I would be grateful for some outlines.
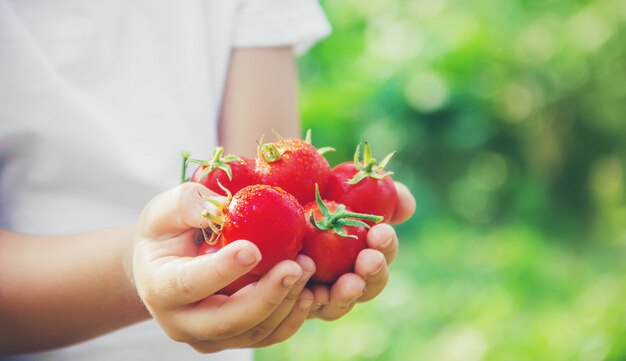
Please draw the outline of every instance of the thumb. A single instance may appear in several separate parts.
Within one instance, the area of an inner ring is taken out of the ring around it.
[[[153,198],[144,209],[140,218],[139,227],[141,234],[149,238],[154,238],[169,237],[180,234],[192,228],[204,228],[208,227],[208,221],[202,214],[203,210],[216,208],[201,197],[206,196],[218,197],[210,190],[201,184],[193,182],[187,182],[162,193]]]
[[[158,299],[162,301],[162,306],[174,308],[201,300],[213,294],[231,283],[252,269],[261,260],[261,255],[258,249],[253,243],[243,240],[238,240],[227,245],[215,253],[190,258],[186,257],[176,258],[165,264],[152,276],[150,289],[158,294]]]

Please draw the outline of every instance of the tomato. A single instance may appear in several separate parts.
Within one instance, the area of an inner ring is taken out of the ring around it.
[[[345,205],[355,212],[379,215],[383,217],[385,222],[389,222],[397,206],[398,200],[396,188],[390,172],[386,172],[384,168],[394,153],[387,156],[380,164],[372,157],[369,145],[366,142],[362,163],[359,159],[360,151],[360,144],[357,148],[354,161],[342,163],[333,168],[329,176],[327,187],[322,193],[325,199],[332,200]]]
[[[266,185],[252,185],[243,188],[232,196],[228,203],[222,207],[220,215],[207,215],[213,224],[213,228],[219,233],[219,240],[224,245],[237,240],[247,240],[255,244],[259,249],[262,256],[261,261],[249,273],[256,275],[262,275],[277,263],[286,259],[294,259],[302,247],[302,241],[306,224],[302,207],[292,195],[277,187]]]
[[[261,278],[259,276],[247,273],[242,276],[231,283],[217,292],[218,294],[231,295],[247,285],[256,282]],[[198,252],[198,255],[208,254],[212,254],[217,252],[224,246],[220,243],[211,244],[207,242],[203,242]]]
[[[376,223],[381,221],[382,217],[352,212],[343,205],[336,202],[322,200],[317,192],[317,200],[304,205],[304,212],[308,219],[301,253],[311,257],[315,263],[317,269],[310,279],[316,282],[332,284],[342,275],[354,271],[354,267],[358,254],[367,247],[366,239],[369,225],[361,221],[367,220]]]
[[[199,160],[191,159],[188,161],[199,164],[189,181],[201,183],[216,193],[225,196],[228,194],[221,188],[223,187],[229,190],[231,194],[235,193],[246,186],[258,183],[258,178],[254,170],[256,162],[252,159],[230,155],[222,157],[223,151],[223,147],[217,147],[211,160]]]
[[[330,171],[330,167],[327,161],[318,151],[315,147],[304,140],[296,139],[283,139],[279,137],[279,142],[261,144],[258,151],[255,170],[260,179],[261,183],[280,187],[292,195],[303,205],[315,199],[315,183],[323,190],[326,186]]]

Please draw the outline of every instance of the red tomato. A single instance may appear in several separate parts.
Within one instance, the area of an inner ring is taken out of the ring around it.
[[[316,201],[304,205],[304,212],[307,218],[305,234],[301,253],[311,257],[315,263],[316,270],[311,279],[314,281],[329,284],[333,283],[343,274],[353,272],[358,253],[367,247],[366,238],[369,227],[364,221],[368,220],[374,223],[381,222],[383,217],[366,214],[353,213],[343,205],[332,201],[323,201],[319,195],[319,191],[316,191]]]
[[[366,142],[363,162],[359,162],[360,145],[357,149],[354,162],[344,162],[333,168],[328,179],[327,187],[322,193],[324,198],[344,204],[355,212],[379,215],[383,217],[385,222],[389,222],[397,206],[398,200],[396,188],[390,173],[383,170],[393,153],[389,155],[379,164],[371,156],[369,145]]]
[[[248,273],[242,276],[231,283],[217,292],[218,294],[231,295],[247,285],[256,282],[261,278],[259,276]],[[222,247],[221,243],[210,244],[207,242],[203,242],[198,252],[198,255],[217,253]]]
[[[294,197],[280,188],[267,185],[252,185],[242,189],[235,194],[227,207],[223,209],[223,219],[221,227],[221,243],[226,244],[236,240],[247,240],[256,244],[262,254],[262,260],[249,272],[256,275],[262,275],[277,263],[286,259],[294,259],[302,247],[302,241],[306,224],[302,207]]]
[[[256,162],[256,171],[262,183],[280,187],[292,195],[302,204],[307,203],[315,198],[315,183],[323,190],[326,186],[330,168],[327,161],[318,151],[315,147],[305,141],[297,139],[281,139],[275,143],[268,143],[260,145]]]
[[[219,184],[226,188],[233,194],[246,186],[259,183],[258,178],[254,170],[256,162],[252,159],[230,155],[222,157],[223,148],[219,147],[215,151],[213,158],[207,161],[190,159],[189,162],[198,163],[199,165],[191,176],[190,181],[200,183],[218,194],[226,196],[226,193]]]

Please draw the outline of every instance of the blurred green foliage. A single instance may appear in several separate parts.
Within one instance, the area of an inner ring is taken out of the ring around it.
[[[411,188],[418,202],[416,213],[410,221],[397,227],[401,242],[400,256],[393,265],[389,287],[374,301],[360,305],[342,320],[331,323],[310,321],[291,341],[257,352],[259,360],[626,360],[626,204],[624,196],[626,153],[626,0],[570,1],[420,0],[402,1],[327,0],[323,3],[335,31],[301,60],[302,95],[301,102],[304,125],[313,129],[315,145],[337,147],[337,152],[328,156],[332,164],[351,158],[357,142],[368,139],[377,157],[398,149],[390,168]]]

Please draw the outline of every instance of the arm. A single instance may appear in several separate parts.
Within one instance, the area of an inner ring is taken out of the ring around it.
[[[64,345],[94,337],[149,317],[128,277],[129,263],[124,265],[123,260],[129,260],[133,228],[129,226],[109,230],[69,236],[36,236],[0,231],[0,353],[43,349]]]
[[[233,51],[229,70],[227,83],[222,104],[220,124],[220,143],[228,152],[248,156],[255,156],[257,142],[262,134],[273,138],[272,129],[276,130],[285,138],[300,137],[300,121],[297,102],[298,80],[295,58],[291,47],[277,47],[275,48],[238,48]]]

